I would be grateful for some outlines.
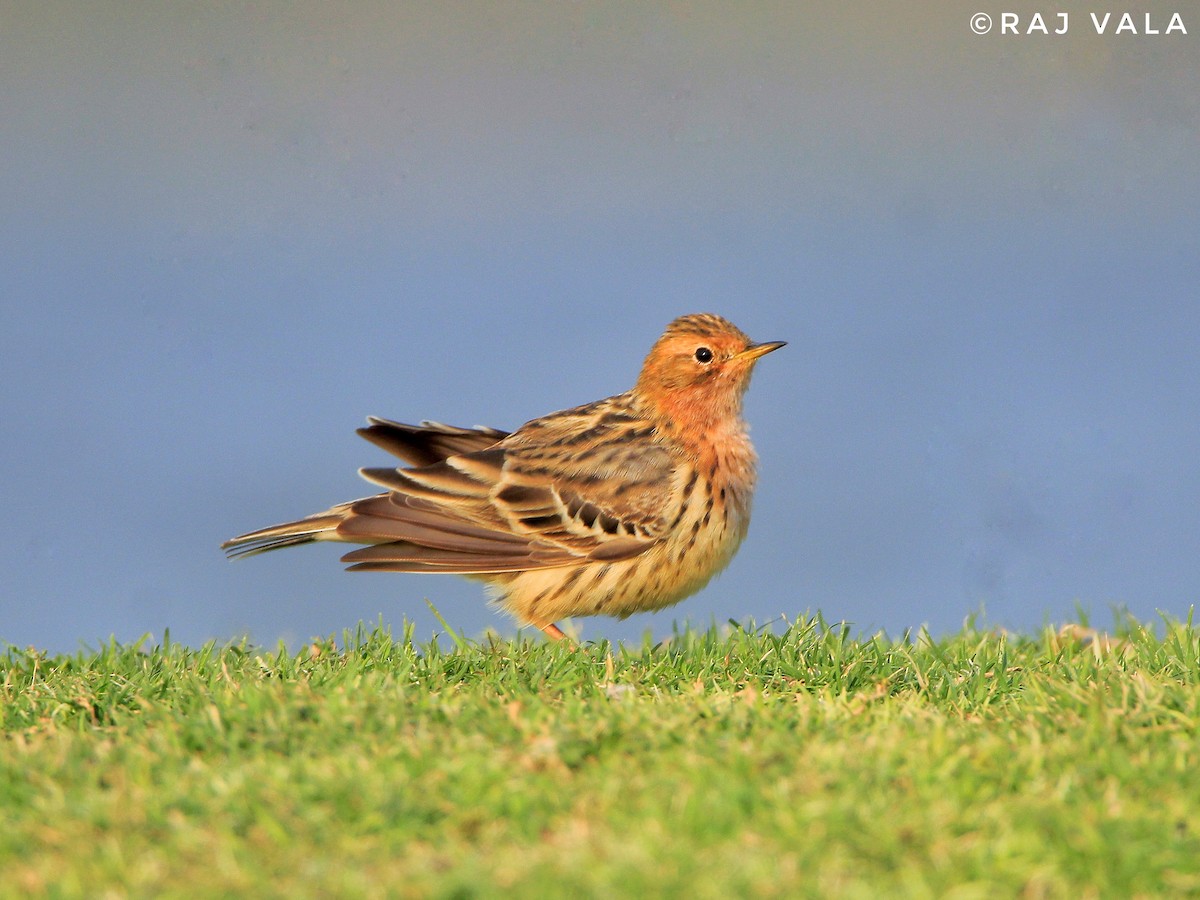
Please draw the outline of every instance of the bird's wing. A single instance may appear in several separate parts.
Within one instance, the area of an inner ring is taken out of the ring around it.
[[[357,429],[358,434],[412,466],[426,466],[442,461],[450,456],[487,449],[506,437],[508,433],[497,429],[480,426],[470,429],[447,425],[432,421],[424,421],[417,425],[410,425],[372,416],[368,418],[369,426]]]
[[[451,456],[438,463],[414,469],[363,469],[362,476],[386,488],[389,493],[355,502],[337,529],[339,539],[372,544],[343,557],[354,568],[469,574],[489,574],[620,560],[637,555],[664,540],[677,505],[682,480],[676,455],[655,437],[650,426],[638,427],[633,417],[597,413],[594,405],[533,421],[489,449]]]

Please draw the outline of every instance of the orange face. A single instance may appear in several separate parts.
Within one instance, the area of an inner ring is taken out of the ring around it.
[[[739,395],[745,389],[755,362],[762,356],[782,346],[783,342],[754,343],[739,329],[726,319],[710,314],[698,314],[675,319],[647,356],[637,388],[644,393],[678,392],[690,395],[733,392]]]

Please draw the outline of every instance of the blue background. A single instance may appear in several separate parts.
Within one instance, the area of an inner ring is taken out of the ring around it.
[[[61,650],[151,632],[194,644],[246,634],[257,642],[300,641],[364,621],[414,619],[422,637],[437,629],[424,598],[467,635],[514,626],[486,608],[480,585],[454,578],[342,573],[336,546],[308,547],[229,564],[217,547],[225,537],[372,492],[354,471],[386,458],[352,433],[367,414],[503,427],[626,389],[665,322],[684,312],[719,311],[757,339],[790,342],[760,365],[746,408],[762,463],[752,534],[727,573],[681,607],[628,621],[578,620],[583,638],[663,636],[684,616],[697,623],[816,610],[861,629],[952,628],[983,607],[990,623],[1025,628],[1122,603],[1139,615],[1184,614],[1200,593],[1200,175],[1200,14],[1183,13],[1189,35],[1096,35],[1078,3],[1067,36],[972,34],[974,4],[719,3],[117,3],[0,5],[0,259],[3,516],[0,520],[0,640]],[[1150,2],[1158,29],[1174,8]]]

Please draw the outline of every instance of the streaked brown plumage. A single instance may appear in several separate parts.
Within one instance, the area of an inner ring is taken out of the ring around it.
[[[532,420],[510,434],[490,428],[463,429],[432,422],[412,426],[372,417],[359,434],[403,460],[409,467],[361,469],[362,476],[387,490],[303,519],[241,535],[222,545],[234,557],[320,540],[366,544],[341,558],[354,570],[460,574],[485,580],[498,603],[522,622],[535,625],[556,639],[563,635],[553,622],[561,617],[603,614],[622,617],[671,605],[700,589],[730,561],[748,530],[756,458],[741,417],[742,400],[757,358],[784,345],[780,342],[755,344],[729,321],[707,313],[676,318],[651,349],[634,389],[613,397]]]

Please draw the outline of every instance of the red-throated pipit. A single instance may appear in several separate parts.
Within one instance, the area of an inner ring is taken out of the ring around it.
[[[385,493],[342,504],[303,519],[247,533],[222,545],[234,557],[320,540],[366,544],[341,558],[354,570],[460,574],[486,581],[496,602],[519,620],[536,626],[555,639],[563,637],[554,621],[562,617],[601,614],[623,617],[672,605],[700,589],[730,561],[748,531],[757,460],[740,413],[755,361],[784,342],[754,343],[729,321],[712,314],[695,314],[675,319],[649,352],[634,388],[617,396],[534,419],[511,433],[488,428],[463,429],[426,421],[417,427],[372,417],[359,434],[403,460],[409,468],[362,468],[362,477],[385,488]]]

